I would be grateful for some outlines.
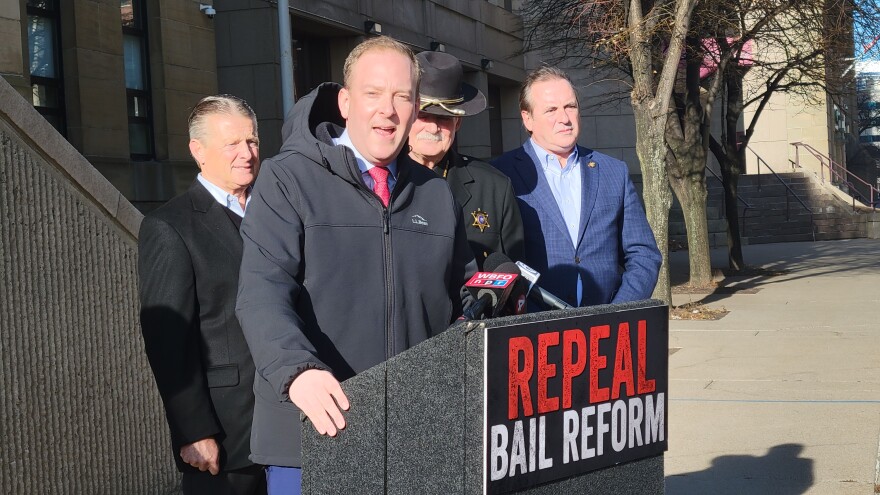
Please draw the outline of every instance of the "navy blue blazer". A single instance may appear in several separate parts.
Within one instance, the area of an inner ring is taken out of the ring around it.
[[[581,306],[649,299],[656,284],[662,259],[639,197],[631,180],[626,163],[590,149],[578,147],[582,178],[581,215],[577,243],[573,242],[531,143],[522,147],[504,154],[492,163],[510,178],[517,198],[525,233],[525,262],[541,273],[540,286],[572,305],[577,305],[577,282],[579,274],[583,285]]]

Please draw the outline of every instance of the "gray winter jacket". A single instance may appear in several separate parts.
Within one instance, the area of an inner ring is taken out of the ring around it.
[[[263,162],[241,230],[244,246],[236,311],[256,365],[255,408],[251,442],[253,461],[265,465],[300,466],[300,413],[287,398],[287,387],[300,372],[312,368],[330,370],[340,382],[443,331],[461,312],[460,288],[477,268],[464,231],[461,212],[443,178],[410,160],[405,152],[398,157],[398,178],[387,209],[363,182],[352,151],[342,146],[333,146],[331,139],[341,133],[344,124],[337,107],[338,84],[325,83],[297,103],[284,129],[285,141],[280,154]]]

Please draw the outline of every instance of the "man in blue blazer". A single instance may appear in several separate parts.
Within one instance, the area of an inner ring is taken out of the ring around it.
[[[574,87],[566,73],[554,67],[543,66],[530,73],[524,82],[520,94],[521,118],[531,137],[523,146],[500,157],[492,163],[510,178],[518,201],[525,233],[525,262],[541,273],[540,286],[574,306],[619,303],[650,298],[657,281],[661,257],[639,197],[630,178],[627,165],[623,162],[601,153],[577,145],[579,129],[579,106]]]

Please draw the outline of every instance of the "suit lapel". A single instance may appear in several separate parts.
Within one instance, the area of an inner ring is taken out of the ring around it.
[[[447,177],[447,181],[455,197],[459,202],[463,210],[472,197],[470,187],[476,182],[467,167],[461,166],[461,161],[456,153],[452,150],[449,150],[449,157]]]
[[[189,190],[192,200],[193,210],[203,223],[206,229],[213,235],[220,245],[232,254],[236,259],[240,259],[242,255],[242,241],[238,230],[233,222],[226,214],[224,206],[220,205],[201,183],[196,180]]]
[[[536,173],[535,190],[529,194],[533,197],[536,204],[543,212],[546,217],[550,218],[553,223],[560,232],[564,234],[566,238],[570,239],[570,235],[561,212],[544,174],[542,163],[534,153],[529,143],[521,147],[517,156],[520,160],[524,162],[521,167],[516,167],[517,172],[526,183],[529,183],[526,173]],[[527,167],[530,165],[534,169],[530,171],[522,167]]]
[[[578,154],[580,163],[581,177],[582,182],[581,187],[581,212],[579,226],[577,248],[582,243],[585,235],[588,220],[593,209],[598,195],[599,175],[601,172],[600,167],[596,166],[591,167],[587,164],[593,163],[593,151],[582,147],[578,147]]]

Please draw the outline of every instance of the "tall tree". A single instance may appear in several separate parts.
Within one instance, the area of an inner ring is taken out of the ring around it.
[[[756,12],[747,9],[755,2],[735,0],[730,3],[732,26],[739,36],[735,44],[719,38],[720,54],[730,52],[730,63],[719,73],[723,81],[725,103],[722,107],[722,124],[719,140],[710,135],[710,148],[721,166],[728,231],[728,252],[729,268],[733,271],[741,270],[745,265],[742,253],[737,189],[739,176],[745,169],[748,145],[753,136],[762,113],[768,108],[774,95],[786,93],[791,102],[800,101],[806,105],[824,104],[827,98],[840,108],[854,110],[852,67],[853,39],[877,40],[879,29],[878,3],[874,0],[802,0],[775,3],[774,8]],[[740,47],[751,43],[759,55],[745,57]],[[873,42],[862,48],[866,52],[876,48]],[[746,122],[743,116],[749,108],[752,114]]]
[[[549,60],[605,72],[604,77],[627,79],[632,86],[630,95],[636,123],[637,150],[643,172],[645,204],[661,249],[667,249],[668,219],[658,220],[655,216],[668,214],[669,184],[675,192],[684,211],[688,235],[692,285],[704,285],[712,276],[708,252],[705,169],[709,149],[721,164],[725,193],[730,268],[737,270],[744,267],[738,220],[737,178],[745,168],[745,146],[754,132],[756,121],[774,93],[787,92],[802,96],[806,102],[816,96],[815,87],[827,89],[830,96],[843,97],[846,85],[833,78],[843,72],[833,64],[843,59],[854,32],[852,12],[863,11],[866,4],[875,5],[874,0],[836,0],[733,0],[726,2],[696,2],[651,1],[628,3],[621,0],[532,0],[523,6],[526,46],[548,55]],[[712,136],[713,110],[718,95],[723,97],[721,142]],[[654,148],[658,122],[648,116],[663,119],[663,146]],[[675,38],[675,26],[685,13],[687,38]],[[650,164],[662,162],[667,177],[659,191],[656,167]],[[741,131],[743,110],[750,107],[755,109],[752,121]],[[674,106],[661,104],[671,81]],[[641,12],[640,7],[647,13],[636,23],[631,14]],[[870,32],[869,22],[862,22],[862,31]],[[649,60],[650,72],[645,74],[643,61]],[[644,93],[656,97],[646,104]],[[661,106],[667,117],[656,117]],[[681,51],[674,41],[683,42],[685,49]],[[760,44],[762,53],[755,53],[756,42]],[[601,103],[618,98],[607,95]]]

